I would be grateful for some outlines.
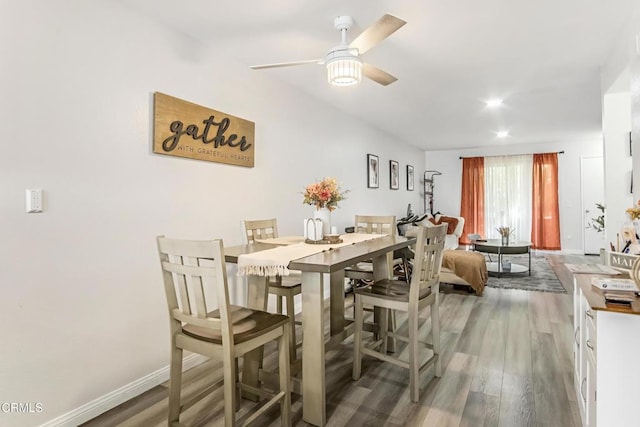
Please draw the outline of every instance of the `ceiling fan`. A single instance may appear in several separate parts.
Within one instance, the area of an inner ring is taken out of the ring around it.
[[[351,16],[339,16],[335,18],[334,25],[341,33],[341,43],[329,50],[324,59],[307,60],[250,66],[254,69],[261,69],[313,64],[327,65],[328,83],[339,86],[346,86],[360,83],[362,75],[384,86],[394,83],[397,78],[374,66],[362,61],[361,56],[382,41],[406,24],[406,21],[389,14],[385,14],[365,30],[354,40],[348,45],[346,41],[346,32],[355,23]]]

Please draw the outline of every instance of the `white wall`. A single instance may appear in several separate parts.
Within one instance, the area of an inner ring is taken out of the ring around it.
[[[301,204],[303,186],[324,176],[336,176],[350,193],[332,218],[342,230],[356,213],[404,215],[407,203],[422,206],[418,181],[414,192],[405,191],[405,164],[413,164],[418,178],[424,169],[424,153],[368,127],[325,104],[320,103],[216,53],[216,46],[204,46],[125,8],[119,2],[67,0],[56,1],[30,0],[3,4],[0,29],[0,52],[4,60],[0,72],[0,112],[5,128],[0,159],[0,227],[1,315],[0,402],[42,403],[43,412],[28,414],[0,414],[0,425],[31,426],[56,418],[168,364],[168,324],[154,239],[157,234],[189,238],[223,238],[228,246],[241,243],[241,219],[278,217],[281,235],[301,233],[301,218],[312,215],[312,207]],[[256,167],[251,169],[151,154],[152,92],[159,91],[256,122]],[[380,189],[366,189],[366,153],[379,154],[382,167]],[[44,213],[24,213],[26,188],[44,189]],[[388,159],[400,161],[403,185],[399,191],[388,190]]]
[[[461,157],[508,155],[565,151],[558,156],[559,170],[560,225],[561,235],[561,245],[563,250],[571,252],[581,252],[583,235],[582,224],[580,169],[580,157],[602,155],[602,141],[597,138],[586,141],[567,141],[551,143],[537,144],[507,145],[488,148],[482,148],[459,150],[429,151],[425,153],[426,169],[438,169],[444,174],[436,177],[437,181],[434,194],[435,200],[434,209],[447,214],[460,214],[462,166]]]
[[[604,136],[605,210],[606,242],[618,242],[617,236],[628,219],[625,213],[626,209],[634,204],[631,192],[632,166],[632,158],[630,154],[629,139],[629,133],[631,129],[631,110],[630,95],[628,91],[617,93],[606,93],[603,98],[603,132]]]
[[[605,174],[607,213],[606,211],[607,237],[613,241],[621,226],[628,218],[624,211],[638,199],[638,191],[640,184],[640,59],[640,2],[629,16],[628,24],[620,30],[620,34],[607,61],[603,65],[601,75],[601,90],[603,98],[603,128],[605,139]],[[632,131],[633,149],[634,155],[630,166],[629,158],[624,156],[628,151],[628,131]],[[630,170],[634,170],[633,177],[634,195],[629,195],[627,190]]]

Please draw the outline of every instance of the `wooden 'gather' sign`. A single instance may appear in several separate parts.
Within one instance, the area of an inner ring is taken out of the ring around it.
[[[154,95],[154,132],[153,151],[156,153],[248,167],[254,167],[254,147],[255,123],[164,94],[157,92]]]

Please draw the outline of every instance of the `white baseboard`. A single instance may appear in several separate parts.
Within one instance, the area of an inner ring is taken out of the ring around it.
[[[583,250],[579,249],[564,249],[560,252],[564,254],[577,255],[585,255]]]
[[[81,406],[41,425],[41,427],[74,427],[88,421],[113,408],[131,399],[168,380],[169,376],[169,365],[162,368],[105,395]],[[209,359],[198,354],[190,354],[183,359],[183,371],[185,371],[208,360]]]
[[[579,249],[568,249],[554,250],[550,250],[532,249],[531,252],[532,254],[543,255],[541,254],[562,255],[584,255],[584,254],[583,250]]]

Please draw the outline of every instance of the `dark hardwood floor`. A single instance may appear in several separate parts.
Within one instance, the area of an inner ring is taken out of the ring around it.
[[[351,378],[353,341],[347,339],[339,349],[327,352],[327,414],[329,426],[529,426],[581,426],[572,377],[573,373],[572,278],[562,263],[598,262],[594,257],[550,255],[549,259],[567,292],[561,294],[487,288],[482,298],[443,285],[440,303],[443,355],[443,376],[435,379],[431,370],[421,377],[420,402],[411,403],[408,391],[408,371],[393,365],[364,357],[362,378],[355,383]],[[167,387],[165,383],[83,425],[89,427],[112,426],[166,426]],[[181,421],[190,426],[212,426],[223,425],[222,391],[220,390],[183,414]],[[207,361],[185,373],[183,393],[189,394],[221,377],[221,364]],[[301,397],[294,394],[292,400],[293,424],[303,427]],[[277,408],[258,420],[257,425],[279,426],[279,412]],[[428,308],[421,316],[426,320],[420,332],[426,338],[430,328]],[[243,401],[240,416],[253,406],[253,402]],[[275,357],[271,354],[265,364],[274,363]],[[404,352],[404,346],[400,345],[397,351]],[[273,353],[274,347],[269,347],[267,353]]]

